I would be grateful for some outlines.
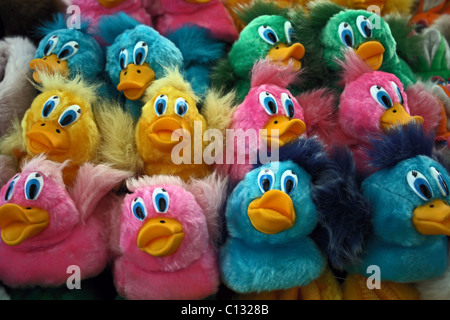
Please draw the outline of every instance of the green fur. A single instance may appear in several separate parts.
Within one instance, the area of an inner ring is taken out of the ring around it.
[[[287,18],[288,14],[288,9],[280,7],[275,2],[271,2],[262,0],[257,0],[250,3],[249,5],[243,6],[235,11],[241,21],[246,25],[256,18],[263,15],[278,15]]]

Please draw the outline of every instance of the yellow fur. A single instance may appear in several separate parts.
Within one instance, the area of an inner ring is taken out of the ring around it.
[[[103,101],[95,107],[95,115],[101,137],[101,141],[98,150],[98,155],[100,162],[108,163],[113,167],[117,169],[131,171],[138,174],[142,171],[143,163],[137,151],[135,141],[135,127],[133,119],[129,113],[124,111],[120,104],[116,102]]]
[[[149,175],[162,174],[175,175],[181,177],[184,181],[193,178],[200,178],[210,173],[210,166],[203,162],[199,164],[194,163],[195,150],[194,139],[194,123],[201,124],[201,136],[208,129],[207,124],[204,118],[199,112],[196,105],[198,101],[198,97],[194,93],[189,83],[183,79],[182,75],[176,69],[168,69],[165,77],[157,80],[149,87],[144,98],[146,102],[142,109],[142,114],[137,124],[135,134],[135,139],[138,152],[143,160],[145,168],[145,174]],[[189,133],[192,139],[190,144],[191,156],[190,163],[175,164],[172,160],[171,150],[163,150],[157,147],[149,137],[148,132],[148,128],[156,121],[161,118],[170,118],[179,122]],[[167,96],[168,100],[166,111],[164,115],[158,116],[155,111],[155,100],[163,94]],[[186,100],[189,106],[188,111],[182,117],[175,113],[175,100],[181,97]],[[202,140],[200,145],[202,153],[208,143]]]
[[[209,127],[217,129],[221,131],[225,136],[225,130],[230,127],[232,119],[232,115],[236,108],[233,104],[235,94],[234,92],[230,92],[224,95],[216,91],[213,90],[209,91],[204,99],[202,113],[205,118],[207,122]]]

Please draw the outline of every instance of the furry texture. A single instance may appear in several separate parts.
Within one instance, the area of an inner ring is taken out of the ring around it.
[[[442,14],[441,16],[434,21],[432,27],[438,29],[442,35],[443,35],[447,42],[450,42],[450,30],[449,26],[450,14]]]
[[[201,112],[207,122],[211,128],[217,129],[221,131],[223,135],[225,135],[225,131],[230,126],[234,109],[234,97],[235,93],[231,92],[224,94],[213,89],[209,91],[205,98],[203,99]]]
[[[436,161],[425,155],[412,156],[420,150],[410,153],[412,157],[402,160],[393,166],[388,166],[378,171],[362,182],[362,189],[364,194],[371,203],[373,210],[373,234],[366,245],[361,264],[348,269],[350,273],[357,272],[365,276],[368,265],[378,265],[382,271],[381,280],[408,283],[432,278],[440,275],[445,271],[447,262],[447,236],[442,234],[430,235],[419,233],[416,229],[412,220],[413,213],[419,206],[427,206],[432,201],[437,199],[448,202],[450,197],[441,194],[437,180],[431,175],[430,167],[436,168],[442,175],[443,181],[450,181],[450,177],[444,168]],[[417,195],[413,188],[409,186],[406,177],[410,169],[421,173],[429,182],[431,197],[425,201]],[[405,134],[402,129],[392,133],[394,135],[403,132],[395,139],[384,137],[390,141],[397,140],[396,150],[401,152],[409,147],[402,148],[401,144],[411,144],[410,140],[400,138],[405,138]],[[423,139],[413,143],[424,143]],[[423,150],[425,154],[429,150]],[[416,137],[421,135],[416,133]]]
[[[214,38],[224,42],[233,43],[238,37],[238,32],[230,15],[221,0],[212,0],[205,3],[190,3],[183,1],[160,0],[160,4],[163,12],[156,19],[155,28],[163,34],[167,34],[171,31],[179,28],[186,24],[194,24],[209,30]]]
[[[293,71],[292,65],[288,65],[284,67],[280,67],[269,60],[259,60],[261,61],[256,61],[252,69],[252,75],[250,84],[252,88],[260,86],[264,84],[272,84],[277,86],[286,88],[293,84],[299,76],[302,70],[297,71]]]
[[[39,208],[48,212],[49,218],[49,225],[38,234],[15,246],[9,246],[0,241],[0,251],[1,261],[0,266],[2,282],[11,287],[22,287],[38,285],[43,286],[59,286],[65,283],[67,279],[67,266],[74,264],[80,267],[83,271],[81,275],[82,279],[89,278],[99,274],[106,267],[109,258],[108,235],[108,227],[106,223],[106,213],[110,210],[108,201],[115,196],[107,194],[112,187],[128,176],[128,173],[121,173],[108,169],[95,168],[88,164],[85,170],[80,171],[81,176],[88,173],[87,177],[80,176],[73,188],[68,191],[62,181],[62,170],[66,163],[61,164],[47,160],[43,157],[36,157],[25,164],[21,173],[15,176],[16,184],[4,186],[0,192],[1,200],[0,204],[11,203],[24,207]],[[33,201],[25,198],[24,187],[27,177],[36,173],[41,173],[42,182],[38,188],[42,188],[38,196]],[[80,185],[87,182],[93,172],[102,173],[102,179],[96,179],[96,184]],[[89,210],[81,196],[84,191],[89,195]],[[12,197],[5,202],[5,195],[9,187],[9,193],[12,187]],[[84,211],[84,218],[80,218]]]
[[[212,239],[218,235],[219,215],[217,211],[221,206],[225,181],[214,175],[203,181],[197,180],[187,185],[179,178],[162,176],[146,177],[130,180],[127,185],[134,192],[125,197],[122,207],[119,239],[120,255],[114,260],[114,281],[119,294],[127,299],[203,299],[217,291],[219,284],[216,250],[213,244],[217,239]],[[162,257],[155,257],[141,250],[136,244],[136,237],[142,226],[150,219],[162,219],[168,218],[175,219],[182,225],[184,237],[179,247],[172,254]],[[152,199],[152,193],[158,188],[164,188],[168,195],[168,211],[164,214],[158,213]],[[143,221],[138,220],[132,211],[132,201],[137,197],[141,197],[146,208],[146,216]]]
[[[78,45],[78,51],[72,56],[66,59],[68,70],[68,78],[74,78],[80,74],[87,80],[95,81],[101,78],[105,63],[104,54],[102,49],[95,39],[88,31],[89,24],[86,20],[82,22],[79,28],[67,29],[66,20],[63,14],[59,14],[54,16],[54,20],[43,25],[38,31],[43,37],[36,50],[34,59],[42,59],[52,54],[59,56],[63,47],[72,41],[76,41]],[[46,50],[51,37],[57,36],[58,38],[54,46],[50,45],[51,50]]]
[[[284,75],[287,69],[275,65],[269,61],[265,61],[255,64],[254,70],[258,71],[253,76],[257,77],[252,81],[256,86],[252,87],[242,103],[236,107],[232,117],[232,121],[229,129],[232,129],[230,139],[226,140],[227,150],[224,151],[224,156],[227,160],[220,164],[220,170],[229,174],[230,180],[236,182],[240,181],[249,170],[250,172],[252,165],[252,157],[256,157],[257,152],[261,147],[263,141],[260,136],[260,132],[271,120],[274,116],[288,116],[283,104],[282,95],[287,95],[291,98],[294,109],[294,116],[289,118],[298,119],[305,122],[305,118],[303,108],[297,101],[286,87],[282,87],[273,83],[286,84],[293,78],[288,76],[286,81],[281,81],[278,77],[270,78],[262,75],[266,68],[272,76],[277,67]],[[277,106],[277,111],[273,114],[268,114],[260,100],[260,94],[266,92],[272,95]]]
[[[202,156],[204,148],[208,145],[209,141],[195,141],[194,135],[199,135],[201,129],[201,138],[209,126],[197,107],[197,99],[189,82],[186,81],[177,69],[167,70],[167,76],[157,81],[151,86],[147,96],[147,101],[142,109],[142,114],[136,126],[135,137],[137,150],[143,161],[145,174],[149,175],[158,174],[170,174],[179,176],[186,180],[192,177],[200,178],[211,173],[211,165],[203,160],[203,156],[200,161],[196,160],[198,156]],[[176,124],[178,129],[184,129],[190,136],[182,138],[183,143],[173,143],[169,146],[166,142],[170,142],[173,134],[177,134],[177,128],[166,128],[168,132],[172,131],[171,136],[164,138],[159,134],[165,130],[159,129],[152,131],[151,126],[159,121],[167,121],[169,118]],[[186,102],[186,113],[180,114],[178,107],[180,97]],[[158,113],[156,107],[160,102],[166,105],[162,113]],[[178,157],[180,163],[174,163],[174,157]],[[183,157],[180,156],[180,149],[183,149]],[[156,135],[161,140],[154,140]]]
[[[450,268],[447,268],[443,274],[437,277],[415,283],[417,288],[420,293],[420,298],[423,300],[450,300],[450,288],[447,284],[450,276]],[[447,266],[450,265],[449,261],[447,259]]]
[[[0,188],[4,186],[14,175],[17,171],[17,167],[15,162],[13,158],[9,156],[5,155],[0,155]]]
[[[122,170],[134,172],[137,174],[143,173],[143,165],[142,160],[138,154],[135,142],[135,125],[132,116],[127,112],[123,110],[122,106],[118,103],[107,101],[102,101],[96,105],[94,112],[101,139],[98,149],[98,158],[100,162],[104,162],[109,164],[114,168]]]
[[[13,119],[21,119],[37,93],[36,91],[28,80],[31,75],[28,65],[30,60],[33,58],[36,48],[32,42],[26,38],[18,37],[9,37],[0,41],[0,138],[6,133],[7,129],[11,127]]]

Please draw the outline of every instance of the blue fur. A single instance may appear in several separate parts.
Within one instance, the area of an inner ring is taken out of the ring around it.
[[[122,12],[120,12],[115,15],[107,16],[103,16],[99,21],[99,31],[101,36],[107,43],[112,44],[118,36],[127,30],[131,30],[140,24],[139,22],[130,16]]]
[[[186,79],[190,82],[196,94],[203,97],[210,86],[210,74],[213,63],[220,58],[225,55],[225,43],[212,37],[208,29],[193,25],[188,24],[167,34],[167,38],[171,40],[180,50],[184,59],[184,67]]]
[[[371,137],[370,147],[366,151],[370,159],[370,165],[376,169],[393,167],[398,163],[402,161],[419,155],[432,156],[433,148],[433,135],[429,134],[426,134],[421,125],[412,123],[407,125],[394,127],[386,133],[382,133]]]
[[[67,29],[67,17],[66,17],[61,13],[57,13],[59,14],[55,14],[51,20],[43,22],[39,27],[37,27],[36,33],[42,37],[44,37],[48,34],[54,31],[63,29]],[[84,33],[88,33],[89,25],[89,21],[87,20],[83,20],[83,18],[80,22],[80,27],[78,30]]]
[[[261,168],[269,168],[276,174],[273,189],[281,190],[281,176],[285,170],[293,170],[298,176],[298,187],[291,195],[297,219],[292,227],[279,233],[270,235],[260,232],[253,227],[247,215],[247,209],[251,201],[262,196],[262,192],[257,185],[257,177],[260,170],[256,169],[249,172],[233,191],[228,200],[225,215],[228,232],[228,237],[220,252],[220,269],[223,281],[231,289],[238,292],[257,292],[291,288],[292,287],[306,285],[318,277],[324,270],[326,263],[326,257],[308,236],[316,226],[318,221],[315,204],[312,199],[310,183],[311,177],[307,172],[292,161],[268,163]]]
[[[301,138],[295,143],[289,144],[279,149],[279,161],[291,160],[305,170],[311,177],[312,196],[320,219],[320,223],[311,236],[320,247],[325,251],[332,266],[337,269],[343,269],[345,265],[354,263],[358,260],[371,229],[370,219],[371,215],[370,204],[362,194],[351,153],[345,149],[336,149],[331,153],[331,157],[325,152],[322,144],[318,138]],[[260,161],[254,168],[261,166]]]
[[[62,47],[69,41],[77,41],[79,45],[79,51],[73,56],[66,60],[69,68],[69,77],[72,78],[79,74],[81,74],[86,80],[97,81],[99,76],[103,72],[105,64],[104,54],[102,49],[92,35],[87,32],[88,25],[86,21],[82,23],[81,29],[68,29],[63,14],[58,14],[52,22],[45,25],[40,28],[40,32],[46,32],[44,38],[40,41],[35,54],[35,58],[40,58],[44,57],[44,50],[49,39],[54,35],[58,35],[58,42],[52,53],[57,54]]]
[[[398,282],[413,282],[436,277],[443,273],[446,267],[447,247],[447,235],[425,235],[418,232],[412,222],[413,213],[416,208],[437,199],[450,202],[450,196],[443,196],[436,181],[430,171],[430,167],[434,167],[442,174],[445,181],[450,184],[450,176],[442,165],[430,157],[431,153],[428,143],[432,146],[432,142],[418,127],[408,127],[404,130],[400,129],[388,133],[385,138],[386,142],[376,140],[374,150],[382,150],[380,155],[374,155],[379,166],[384,164],[385,168],[374,173],[363,181],[362,186],[363,193],[370,202],[373,210],[372,215],[373,230],[362,257],[363,262],[348,268],[348,272],[358,272],[365,275],[367,266],[372,264],[380,267],[382,280],[388,280]],[[427,201],[422,200],[411,188],[408,183],[406,177],[410,170],[418,171],[426,177],[432,189],[433,197]],[[394,160],[387,159],[387,150],[391,150]]]

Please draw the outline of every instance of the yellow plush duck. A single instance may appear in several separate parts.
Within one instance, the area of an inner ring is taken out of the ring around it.
[[[179,176],[184,180],[191,178],[202,178],[211,172],[211,166],[202,160],[203,151],[209,142],[203,141],[203,136],[208,127],[207,122],[197,108],[198,99],[191,87],[190,83],[185,80],[177,69],[168,69],[165,77],[157,80],[149,87],[144,98],[145,104],[142,109],[142,114],[137,124],[135,132],[135,138],[137,150],[144,163],[144,174],[149,175],[162,174]]]
[[[42,92],[34,100],[22,119],[20,127],[16,125],[7,138],[2,143],[0,147],[2,153],[13,153],[19,161],[41,154],[46,154],[49,160],[60,162],[71,160],[63,173],[65,183],[70,185],[75,177],[79,166],[85,162],[92,161],[95,157],[99,143],[100,137],[93,111],[93,104],[96,99],[96,86],[90,85],[83,81],[79,76],[70,80],[58,74],[50,75],[40,73],[41,85],[36,87]]]

